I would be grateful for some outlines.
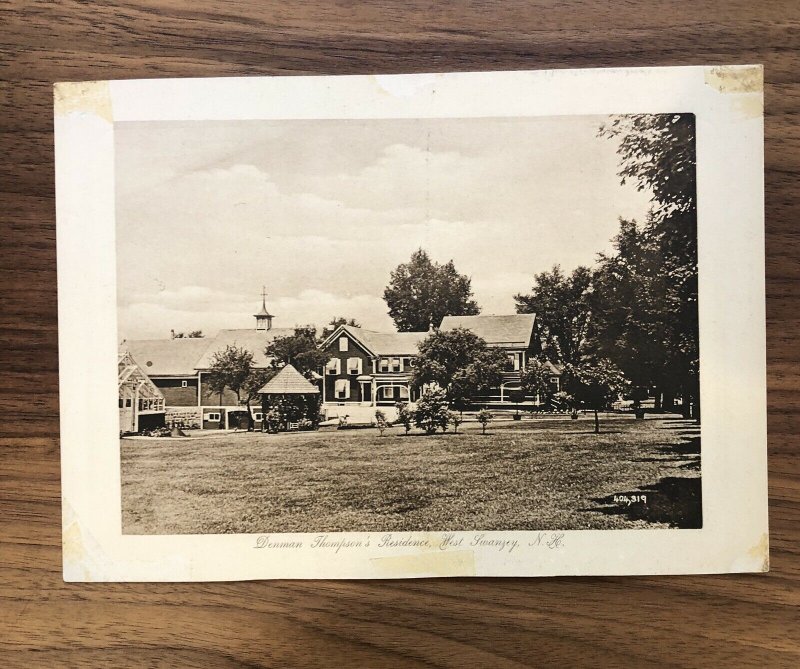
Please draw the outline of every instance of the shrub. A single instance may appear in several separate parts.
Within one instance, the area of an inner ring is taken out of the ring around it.
[[[414,417],[408,403],[398,402],[395,405],[397,412],[397,423],[400,423],[405,429],[405,433],[408,434],[414,421]]]
[[[388,425],[385,414],[382,410],[378,409],[375,413],[376,426],[380,433],[380,436],[384,436],[384,433]]]
[[[264,423],[266,426],[268,432],[275,433],[280,430],[284,423],[284,418],[282,413],[278,407],[272,407],[264,416]]]
[[[483,408],[476,414],[477,421],[481,424],[482,428],[482,434],[485,434],[487,424],[493,419],[493,415],[487,409]]]
[[[432,388],[424,391],[417,402],[414,414],[414,421],[417,427],[422,428],[428,435],[433,434],[439,429],[445,431],[450,420],[450,414],[446,397],[444,390],[437,388]]]
[[[450,421],[453,425],[454,430],[454,434],[457,434],[459,425],[463,422],[463,416],[458,412],[450,412]]]

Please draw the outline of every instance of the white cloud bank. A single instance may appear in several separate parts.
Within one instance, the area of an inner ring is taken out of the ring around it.
[[[530,289],[533,275],[558,263],[568,268],[593,262],[596,252],[608,249],[619,216],[644,218],[649,195],[619,184],[614,144],[595,135],[601,118],[459,120],[274,122],[120,124],[117,133],[117,200],[119,327],[123,338],[166,336],[170,330],[202,329],[210,334],[224,327],[251,327],[262,283],[268,285],[268,307],[276,316],[275,327],[307,323],[322,325],[334,315],[356,318],[369,328],[391,328],[382,294],[391,270],[421,246],[440,262],[453,259],[459,271],[472,277],[475,296],[487,314],[513,312],[513,294]]]

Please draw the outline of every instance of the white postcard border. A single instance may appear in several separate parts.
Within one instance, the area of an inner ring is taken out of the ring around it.
[[[762,75],[760,66],[723,66],[367,76],[144,80],[56,84],[55,113],[64,576],[67,581],[187,581],[280,578],[393,578],[439,576],[507,576],[661,574],[763,571],[768,569]],[[444,532],[392,533],[393,546],[381,546],[386,532],[327,534],[329,546],[319,546],[318,534],[133,536],[121,534],[120,458],[115,394],[117,346],[114,199],[114,123],[121,121],[251,119],[536,116],[693,111],[697,118],[697,157],[701,359],[703,528],[699,530],[595,530],[556,532],[463,532],[461,546],[442,546]],[[367,542],[368,546],[343,546],[343,542]],[[275,546],[302,541],[303,548]]]

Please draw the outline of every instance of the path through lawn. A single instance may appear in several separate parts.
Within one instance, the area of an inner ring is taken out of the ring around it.
[[[130,534],[323,532],[346,531],[418,531],[592,529],[647,527],[696,527],[700,525],[699,428],[692,422],[678,419],[614,417],[602,421],[603,433],[594,436],[589,416],[578,421],[541,419],[495,422],[484,436],[476,424],[467,424],[464,435],[402,436],[402,428],[391,428],[383,438],[374,429],[278,434],[231,433],[199,439],[121,440],[123,532]],[[620,503],[619,495],[647,494],[647,502]]]

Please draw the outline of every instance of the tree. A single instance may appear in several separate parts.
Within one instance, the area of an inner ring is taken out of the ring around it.
[[[627,384],[624,376],[620,370],[608,360],[601,359],[592,364],[586,363],[579,365],[566,367],[565,372],[570,390],[576,401],[581,405],[594,411],[595,427],[594,431],[597,435],[600,431],[599,411],[607,408],[623,391]]]
[[[481,408],[476,415],[476,418],[482,428],[482,434],[486,435],[485,434],[487,424],[493,420],[493,414],[485,408]]]
[[[435,331],[418,344],[419,353],[416,358],[411,376],[411,384],[417,388],[433,383],[445,390],[447,402],[461,410],[477,394],[501,383],[507,360],[505,353],[500,349],[488,347],[485,341],[469,330],[462,328],[456,328],[446,331]]]
[[[194,330],[187,333],[181,332],[175,332],[175,330],[171,330],[171,336],[173,339],[180,338],[203,338],[204,336],[202,330]]]
[[[356,319],[336,316],[332,318],[329,322],[323,329],[320,337],[323,341],[341,325],[345,325],[353,327],[361,327],[361,324]]]
[[[439,429],[446,430],[450,418],[446,396],[443,390],[436,388],[429,388],[423,391],[416,403],[416,408],[414,412],[414,419],[416,426],[422,429],[429,435],[433,434]]]
[[[395,406],[397,410],[397,422],[404,426],[406,436],[408,434],[414,421],[414,417],[407,402],[397,402]]]
[[[586,267],[578,267],[568,276],[563,273],[559,265],[555,265],[551,271],[537,274],[530,294],[519,294],[514,296],[517,313],[536,313],[537,329],[543,354],[552,362],[566,364],[578,364],[585,353],[590,332],[591,316],[589,297],[591,291],[592,271]]]
[[[273,359],[272,366],[279,368],[289,364],[293,365],[299,372],[308,378],[312,378],[314,373],[323,367],[328,358],[327,354],[317,346],[319,342],[316,335],[316,330],[313,326],[296,327],[293,335],[276,338],[265,347],[265,356]]]
[[[245,349],[229,344],[223,351],[218,351],[212,356],[208,384],[212,393],[219,393],[220,399],[226,387],[236,394],[237,404],[241,404],[241,392],[253,369],[253,354]]]
[[[525,367],[521,372],[520,379],[522,389],[528,394],[538,396],[541,403],[549,403],[553,392],[549,380],[552,374],[550,367],[545,363],[536,359],[529,359]]]
[[[248,431],[254,431],[254,421],[252,417],[251,406],[251,402],[257,398],[259,394],[259,390],[270,380],[276,375],[277,370],[273,368],[265,369],[252,369],[249,375],[242,384],[241,391],[243,395],[243,401],[247,407],[248,421]],[[262,426],[264,422],[262,418]]]
[[[424,250],[419,249],[412,254],[408,263],[398,265],[391,273],[389,285],[384,289],[384,298],[389,308],[389,314],[394,321],[398,330],[402,332],[415,331],[423,332],[439,326],[445,315],[474,315],[480,312],[479,308],[472,295],[470,277],[457,273],[452,260],[443,265],[432,261]]]
[[[617,140],[621,181],[634,180],[639,190],[650,190],[653,204],[646,228],[648,239],[660,255],[660,272],[665,280],[663,310],[657,303],[652,305],[651,312],[657,315],[652,324],[661,327],[663,336],[659,342],[664,347],[663,384],[664,395],[678,390],[684,397],[684,412],[687,416],[690,400],[695,404],[695,415],[699,419],[699,356],[696,183],[696,127],[694,114],[637,114],[613,117],[600,128],[599,136]],[[650,293],[643,293],[640,299],[646,302],[651,300]]]

